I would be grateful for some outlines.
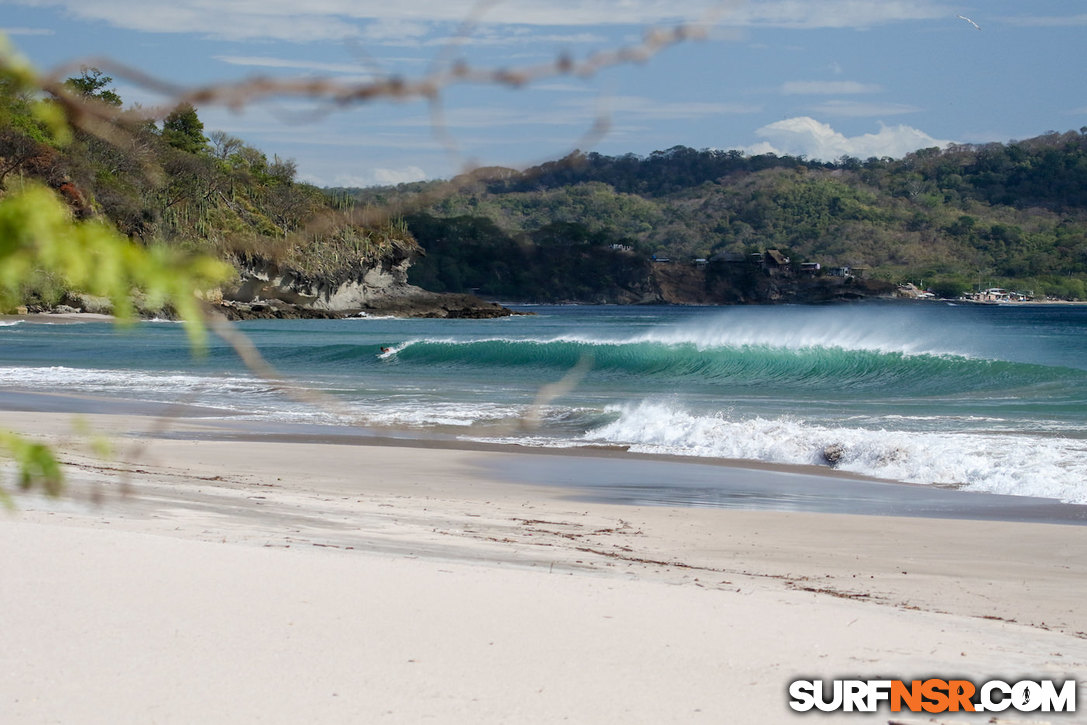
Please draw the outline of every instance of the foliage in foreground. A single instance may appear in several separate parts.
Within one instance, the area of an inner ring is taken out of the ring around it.
[[[196,292],[218,286],[233,273],[227,265],[210,257],[185,254],[180,248],[157,244],[141,244],[119,232],[106,217],[94,213],[84,194],[66,178],[65,151],[76,137],[61,110],[65,107],[40,93],[33,72],[5,46],[0,46],[0,310],[12,309],[31,292],[54,284],[109,299],[119,323],[134,319],[133,295],[140,295],[148,307],[170,307],[182,319],[194,350],[202,348],[206,337],[204,318]],[[48,494],[57,495],[64,484],[60,466],[51,447],[0,429],[0,446],[15,462],[18,488],[25,490],[37,487]],[[99,73],[86,73],[69,86],[107,107],[120,104]],[[11,506],[10,494],[0,486],[0,503]],[[52,189],[46,184],[60,180]]]
[[[71,295],[106,297],[120,323],[134,319],[134,297],[142,310],[164,310],[183,319],[194,350],[201,349],[206,333],[198,291],[212,291],[236,274],[232,266],[279,264],[305,278],[345,277],[364,271],[387,255],[412,256],[418,249],[405,228],[392,222],[364,228],[335,213],[333,201],[321,190],[297,180],[295,162],[268,156],[231,135],[216,131],[207,136],[195,108],[181,103],[158,124],[135,110],[125,110],[110,77],[91,67],[57,87],[43,81],[0,37],[0,313],[31,303],[48,309]],[[50,449],[3,432],[0,445],[18,460],[20,486],[40,485],[50,494],[59,490],[60,477]]]
[[[133,320],[132,294],[138,290],[152,307],[169,305],[181,316],[194,349],[202,348],[207,333],[195,291],[214,287],[230,275],[227,265],[207,257],[183,257],[175,250],[160,246],[146,247],[131,242],[103,220],[74,221],[70,210],[51,190],[29,183],[25,187],[0,198],[0,308],[21,297],[28,283],[45,274],[55,276],[71,287],[110,299],[120,322]],[[6,449],[17,462],[19,487],[25,489],[37,486],[51,495],[59,492],[63,479],[51,448],[0,430],[0,448]],[[10,504],[9,496],[0,487],[0,500]]]

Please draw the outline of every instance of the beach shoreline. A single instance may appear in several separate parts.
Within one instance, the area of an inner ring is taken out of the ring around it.
[[[53,431],[65,421],[52,415],[72,414],[91,428],[112,430],[125,437],[170,440],[298,444],[444,450],[499,454],[480,467],[478,474],[502,481],[539,485],[580,500],[629,504],[794,511],[1087,525],[1087,505],[1062,503],[1053,499],[969,491],[954,486],[915,483],[883,479],[830,466],[633,451],[626,446],[592,443],[579,446],[553,446],[480,440],[469,437],[431,433],[412,428],[373,427],[345,424],[289,423],[248,418],[237,411],[184,403],[159,403],[131,399],[0,388],[0,415],[19,413],[46,414],[42,432]],[[18,420],[22,429],[34,431],[41,416],[32,414]],[[667,480],[667,486],[652,486],[653,480]],[[720,468],[734,473],[722,479]],[[119,430],[110,421],[122,422]],[[141,419],[156,422],[139,425]]]
[[[624,505],[578,498],[574,487],[545,485],[539,480],[591,462],[624,477],[651,464],[678,473],[687,463],[624,456],[456,448],[415,441],[409,445],[324,443],[288,438],[215,440],[185,434],[205,424],[194,416],[170,421],[176,436],[148,435],[159,425],[151,415],[89,414],[87,423],[114,442],[114,459],[96,460],[72,431],[68,412],[0,411],[0,426],[55,444],[69,467],[69,491],[59,500],[21,494],[0,529],[9,563],[1,605],[14,616],[1,664],[14,675],[0,689],[0,708],[23,723],[50,720],[204,722],[386,719],[391,722],[551,722],[556,721],[763,722],[789,719],[786,684],[797,677],[858,675],[1077,678],[1087,675],[1087,615],[1080,606],[1087,559],[1087,526],[795,511]],[[768,466],[753,473],[768,480],[795,479],[803,473]],[[888,722],[885,713],[842,716],[852,722]],[[712,469],[725,478],[747,469],[720,464]],[[118,676],[133,684],[121,694],[114,689]],[[178,683],[201,697],[180,697]],[[839,477],[856,485],[888,485]]]

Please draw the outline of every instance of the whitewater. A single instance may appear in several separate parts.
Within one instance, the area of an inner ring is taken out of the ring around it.
[[[144,324],[126,333],[101,322],[75,325],[0,325],[0,388],[74,393],[212,406],[237,416],[290,423],[357,424],[409,434],[551,447],[606,446],[647,453],[826,466],[890,480],[1087,503],[1087,306],[956,306],[934,303],[811,307],[670,308],[565,306],[520,308],[532,315],[485,321],[367,319],[246,322],[239,326],[286,377],[327,393],[338,401],[335,411],[304,405],[247,372],[225,345],[215,342],[204,357],[192,358],[178,325]]]

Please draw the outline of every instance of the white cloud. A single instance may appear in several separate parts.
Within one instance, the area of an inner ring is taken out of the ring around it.
[[[478,20],[478,27],[498,25],[527,26],[652,25],[701,20],[722,7],[719,0],[688,0],[684,3],[644,0],[510,0],[489,5],[480,13],[478,0],[400,0],[393,2],[370,0],[240,0],[225,3],[202,0],[16,0],[26,5],[63,7],[71,16],[134,30],[168,33],[199,33],[228,39],[276,39],[301,42],[361,37],[376,41],[403,41],[407,38],[419,38],[432,23],[459,23],[470,18]],[[727,6],[719,19],[724,26],[769,26],[799,28],[865,28],[889,23],[946,17],[950,10],[938,0],[767,0]]]
[[[515,32],[516,28],[512,26],[501,26],[501,30],[508,29],[512,32],[478,32],[470,36],[464,37],[445,36],[432,38],[426,41],[425,45],[432,46],[456,45],[461,46],[508,46],[515,45],[522,46],[534,43],[544,43],[554,45],[603,44],[608,40],[605,36],[592,33],[538,34],[527,35]]]
[[[299,178],[303,181],[321,186],[327,186],[357,188],[379,185],[383,186],[424,180],[428,177],[422,169],[416,166],[395,169],[377,168],[366,174],[357,174],[343,173],[335,175],[330,181],[319,176],[302,174]]]
[[[70,15],[78,19],[104,22],[116,27],[137,31],[167,33],[194,33],[232,40],[259,39],[277,39],[301,42],[344,38],[359,35],[357,26],[344,20],[342,14],[321,11],[319,7],[309,7],[300,11],[296,2],[292,8],[280,0],[269,0],[265,3],[244,0],[236,2],[212,3],[207,0],[97,0],[91,3],[84,0],[16,0],[25,5],[62,7]]]
[[[373,170],[373,177],[378,184],[389,185],[419,181],[427,178],[426,173],[420,168],[416,166],[409,166],[401,168],[395,169],[378,168]]]
[[[773,0],[766,2],[752,2],[742,6],[734,16],[726,15],[724,23],[735,24],[799,28],[866,28],[896,22],[926,20],[946,17],[950,10],[944,3],[931,1],[887,0],[875,3],[868,0]]]
[[[367,77],[372,77],[367,68],[357,64],[345,64],[329,63],[262,56],[250,56],[216,55],[214,59],[229,64],[249,67],[282,68],[300,70],[310,70],[325,73],[344,73]]]
[[[846,155],[863,159],[871,157],[900,157],[918,149],[947,145],[951,141],[935,139],[919,130],[905,125],[891,126],[881,125],[879,132],[848,137],[826,124],[809,117],[797,117],[776,122],[758,129],[755,134],[767,140],[744,150],[750,154],[774,153],[780,155],[792,155],[827,161],[832,161]]]
[[[882,87],[877,84],[868,84],[851,81],[790,81],[783,84],[781,92],[786,95],[843,95],[876,93],[882,91]]]
[[[920,108],[911,105],[894,103],[874,103],[854,101],[831,100],[810,107],[811,111],[826,116],[849,117],[881,117],[919,112]]]

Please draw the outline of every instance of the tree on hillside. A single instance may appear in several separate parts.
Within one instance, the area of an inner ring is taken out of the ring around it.
[[[222,160],[226,160],[235,153],[239,151],[245,145],[243,140],[237,137],[222,131],[215,131],[210,134],[210,141],[212,145],[214,156]]]
[[[119,108],[122,104],[122,98],[113,90],[109,87],[114,78],[104,74],[99,68],[82,66],[80,76],[68,78],[65,82],[65,86],[84,97],[95,99],[109,106]]]
[[[9,174],[17,174],[24,166],[43,153],[47,153],[50,139],[46,130],[35,114],[36,99],[29,89],[21,86],[17,79],[9,75],[0,74],[0,193],[5,187],[5,181]]]
[[[177,107],[164,119],[162,136],[172,146],[190,153],[202,153],[207,151],[208,140],[204,135],[204,123],[199,119],[196,109],[190,104],[182,104]]]

